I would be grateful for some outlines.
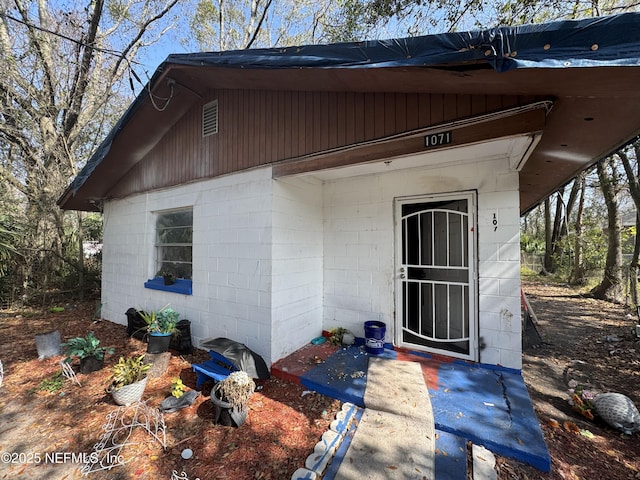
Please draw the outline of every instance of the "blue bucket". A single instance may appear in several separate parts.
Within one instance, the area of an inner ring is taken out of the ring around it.
[[[379,321],[364,321],[365,339],[365,348],[368,353],[377,355],[383,353],[384,349],[384,342],[386,331],[386,324]]]

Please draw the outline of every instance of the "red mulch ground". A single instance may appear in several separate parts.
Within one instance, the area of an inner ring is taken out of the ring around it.
[[[126,327],[106,321],[94,321],[95,304],[67,305],[63,313],[32,310],[0,313],[0,357],[5,373],[0,395],[0,478],[57,479],[81,478],[76,465],[60,456],[61,464],[42,464],[46,453],[90,453],[100,437],[107,415],[118,408],[106,392],[111,365],[121,356],[140,355],[146,351],[145,343],[126,337]],[[290,479],[294,471],[301,467],[341,407],[340,402],[318,394],[303,394],[304,389],[298,385],[273,378],[261,383],[262,388],[251,397],[247,422],[239,428],[214,425],[215,408],[209,399],[210,381],[204,384],[199,398],[188,408],[164,415],[166,423],[166,450],[140,429],[129,438],[141,443],[127,446],[122,452],[127,461],[126,465],[90,475],[94,479],[169,479],[173,470],[186,473],[189,479]],[[78,377],[82,388],[66,381],[62,389],[54,393],[40,389],[42,382],[57,373],[62,356],[38,360],[34,335],[59,329],[63,341],[93,331],[103,346],[115,347],[115,354],[107,356],[105,369]],[[188,387],[195,388],[195,376],[190,365],[208,358],[205,352],[196,350],[194,355],[172,356],[168,371],[161,378],[149,378],[144,398],[154,409],[170,394],[172,377],[180,377]],[[180,454],[186,447],[194,451],[192,459],[183,460]]]
[[[121,356],[145,353],[144,343],[126,338],[124,326],[105,321],[93,322],[95,306],[89,303],[76,306],[67,306],[64,313],[30,310],[0,312],[0,356],[5,372],[4,383],[0,389],[0,459],[17,459],[15,463],[0,462],[0,479],[22,478],[56,480],[79,478],[76,463],[38,464],[22,460],[34,460],[34,454],[90,452],[100,436],[107,414],[117,408],[105,391],[110,366]],[[552,472],[544,473],[509,459],[497,457],[498,479],[503,480],[559,480],[563,479],[640,480],[640,434],[625,436],[597,419],[591,422],[571,409],[564,371],[575,360],[583,361],[570,375],[603,391],[616,391],[625,394],[640,405],[640,341],[631,334],[631,327],[637,320],[625,307],[584,297],[566,286],[549,285],[539,281],[525,281],[524,287],[538,317],[540,330],[546,342],[540,348],[526,350],[523,355],[523,375],[543,430],[552,460]],[[303,395],[304,388],[292,383],[271,378],[251,399],[248,421],[238,429],[213,424],[214,408],[208,397],[211,384],[205,384],[202,394],[191,407],[165,416],[167,427],[166,451],[140,430],[130,438],[141,443],[125,447],[123,454],[129,462],[108,472],[90,474],[93,479],[170,479],[172,470],[186,473],[189,479],[286,480],[303,464],[341,407],[339,402],[317,394]],[[107,369],[87,375],[78,375],[83,388],[67,383],[56,394],[40,390],[41,383],[59,370],[58,362],[62,357],[38,361],[34,335],[58,329],[64,340],[94,331],[104,346],[114,346],[116,353],[107,357]],[[145,394],[148,404],[155,408],[170,392],[171,378],[179,376],[191,388],[196,387],[191,365],[207,357],[203,351],[194,356],[173,356],[169,369],[162,377],[149,380]],[[180,454],[186,448],[193,449],[194,457],[184,461]]]

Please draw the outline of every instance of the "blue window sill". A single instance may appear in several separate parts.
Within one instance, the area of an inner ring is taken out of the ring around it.
[[[187,295],[192,295],[192,280],[182,279],[176,279],[174,284],[170,285],[165,285],[164,282],[163,277],[157,277],[147,280],[144,284],[145,288]]]

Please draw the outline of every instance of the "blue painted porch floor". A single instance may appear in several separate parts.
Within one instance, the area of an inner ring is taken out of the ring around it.
[[[551,460],[524,381],[519,371],[449,359],[435,358],[422,353],[399,351],[387,348],[378,357],[419,362],[430,394],[437,436],[436,445],[436,472],[438,480],[466,478],[466,441],[481,445],[496,454],[529,464],[543,471],[550,471]],[[320,345],[309,345],[272,365],[272,373],[276,376],[300,383],[308,389],[362,407],[365,388],[369,354],[363,346],[334,347],[327,343]]]

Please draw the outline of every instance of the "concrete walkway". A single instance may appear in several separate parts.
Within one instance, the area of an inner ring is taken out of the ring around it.
[[[334,479],[339,480],[386,480],[416,478],[435,478],[435,432],[433,414],[427,389],[423,382],[421,369],[417,363],[371,357],[369,361],[366,388],[364,398],[365,408],[351,443],[338,467]]]
[[[286,359],[281,360],[272,366],[272,374],[300,383],[310,390],[347,402],[363,410],[369,357],[375,357],[416,363],[420,365],[430,397],[436,431],[435,458],[436,480],[465,479],[467,472],[467,441],[497,454],[531,464],[542,471],[550,471],[551,460],[540,427],[523,380],[518,371],[454,360],[437,359],[417,352],[403,352],[387,349],[380,355],[369,355],[362,346],[337,348],[324,344],[307,346]],[[328,467],[321,478],[328,480],[335,478],[336,468],[344,458],[353,433],[349,428],[341,434],[342,445],[333,451]]]

